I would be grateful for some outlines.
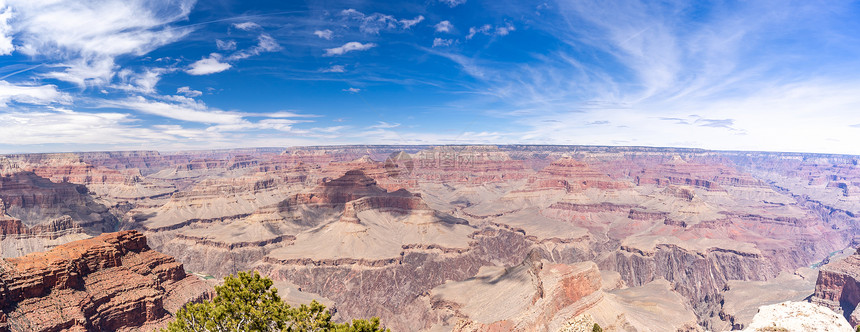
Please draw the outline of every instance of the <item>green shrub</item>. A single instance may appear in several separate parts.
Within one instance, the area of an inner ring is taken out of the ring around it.
[[[237,276],[227,276],[222,286],[215,286],[216,294],[214,300],[187,305],[176,314],[176,319],[168,324],[166,331],[172,332],[199,331],[325,331],[350,332],[365,332],[388,331],[380,326],[380,320],[375,317],[369,320],[354,320],[350,323],[339,324],[331,321],[332,315],[326,307],[314,300],[308,305],[292,307],[281,300],[277,293],[277,289],[271,288],[273,282],[269,279],[261,276],[256,272],[239,272]]]
[[[603,329],[596,323],[594,323],[592,330],[592,332],[603,332]]]

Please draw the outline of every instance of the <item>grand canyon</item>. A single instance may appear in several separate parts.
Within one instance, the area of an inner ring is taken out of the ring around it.
[[[857,252],[860,218],[860,157],[848,155],[721,151],[678,148],[508,145],[490,146],[464,145],[456,146],[333,146],[174,152],[138,151],[0,155],[0,330],[150,330],[163,326],[182,305],[208,298],[220,278],[252,269],[271,279],[288,304],[308,303],[314,298],[330,307],[339,321],[376,315],[392,331],[573,331],[575,323],[597,323],[606,331],[719,331],[751,328],[760,309],[789,301],[828,310],[846,326],[860,323],[860,256]]]

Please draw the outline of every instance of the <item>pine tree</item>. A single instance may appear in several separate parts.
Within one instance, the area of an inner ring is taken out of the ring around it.
[[[187,305],[176,314],[176,320],[169,323],[166,331],[171,332],[201,331],[213,332],[242,331],[326,331],[349,332],[365,332],[388,331],[382,328],[379,319],[375,317],[369,320],[354,320],[350,323],[339,324],[331,321],[332,315],[326,307],[314,300],[308,305],[304,305],[294,308],[282,301],[275,288],[271,287],[273,283],[270,279],[261,276],[256,272],[239,272],[237,276],[227,276],[222,286],[215,286],[216,294],[214,300]]]

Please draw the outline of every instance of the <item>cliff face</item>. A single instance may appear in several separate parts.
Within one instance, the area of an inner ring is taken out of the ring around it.
[[[67,243],[47,252],[30,254],[22,257],[0,260],[0,330],[29,331],[152,329],[166,322],[176,310],[188,302],[200,299],[208,294],[208,286],[196,277],[186,275],[181,264],[169,256],[150,250],[143,235],[135,231],[125,231],[114,233],[107,233],[94,238]]]
[[[109,207],[95,201],[89,192],[87,186],[65,182],[55,183],[32,172],[23,172],[4,176],[0,176],[0,197],[3,201],[6,214],[20,220],[27,226],[34,226],[67,216],[73,219],[78,225],[96,233],[114,230],[118,219],[109,211]]]
[[[860,324],[860,310],[856,310],[860,302],[860,250],[852,255],[838,261],[825,265],[820,269],[814,293],[811,301],[829,308],[844,315],[852,325],[856,325]]]

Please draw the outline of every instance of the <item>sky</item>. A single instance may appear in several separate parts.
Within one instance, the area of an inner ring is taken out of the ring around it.
[[[118,150],[174,150],[352,144],[546,144],[663,146],[713,149],[860,154],[860,3],[851,1],[568,1],[446,0],[395,1],[85,0],[0,0],[0,153]]]

